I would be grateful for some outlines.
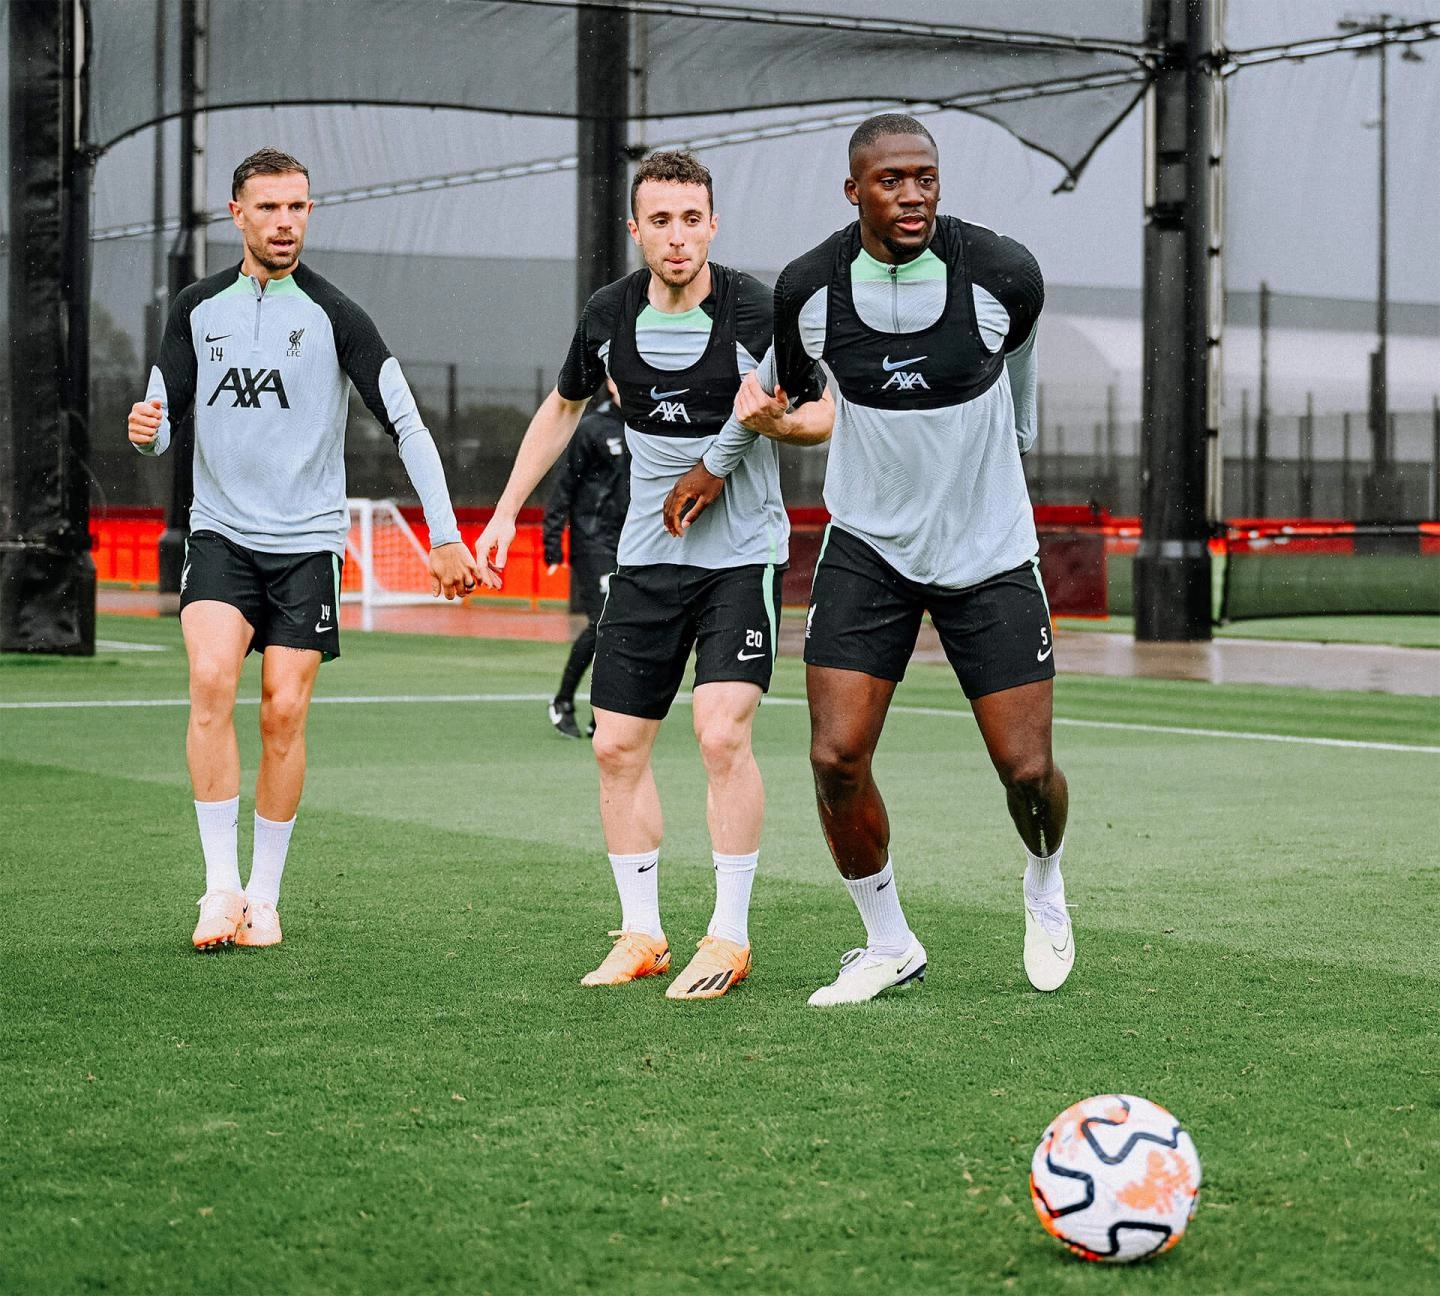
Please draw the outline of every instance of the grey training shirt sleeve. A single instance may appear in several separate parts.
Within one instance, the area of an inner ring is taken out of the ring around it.
[[[380,391],[395,431],[399,455],[424,511],[432,548],[443,544],[459,542],[461,537],[451,502],[442,461],[432,436],[421,419],[412,394],[396,359],[392,356],[385,361],[380,374]]]
[[[1037,371],[1035,360],[1035,341],[1038,328],[1034,328],[1024,342],[1016,349],[1006,354],[1005,363],[1010,382],[1014,407],[1017,441],[1020,454],[1025,456],[1033,447],[1037,437],[1036,409]]]
[[[442,463],[433,438],[423,422],[412,393],[397,360],[389,352],[368,314],[342,297],[331,306],[339,362],[369,410],[395,442],[403,465],[424,510],[431,547],[460,541],[461,536],[452,507]]]
[[[758,434],[744,427],[733,412],[702,457],[705,468],[716,476],[728,477],[758,438]],[[776,385],[774,349],[770,346],[754,371],[764,390],[773,396]]]
[[[188,413],[194,401],[197,365],[191,334],[191,314],[198,297],[193,285],[178,295],[168,316],[157,363],[151,369],[144,401],[160,400],[162,407],[161,421],[154,441],[148,445],[135,445],[135,449],[143,455],[154,456],[165,453],[171,443],[173,424]]]

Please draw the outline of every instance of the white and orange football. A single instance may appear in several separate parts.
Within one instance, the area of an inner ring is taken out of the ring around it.
[[[1172,1113],[1146,1099],[1128,1095],[1098,1095],[1072,1105],[1052,1120],[1033,1155],[1030,1182],[1032,1200],[1043,1227],[1076,1254],[1090,1261],[1127,1262],[1155,1256],[1171,1248],[1184,1233],[1195,1210],[1201,1181],[1201,1165],[1192,1139]]]

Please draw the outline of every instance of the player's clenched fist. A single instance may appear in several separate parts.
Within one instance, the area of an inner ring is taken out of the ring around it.
[[[136,445],[151,445],[157,437],[164,409],[159,399],[146,402],[138,402],[131,407],[127,422],[128,440]]]

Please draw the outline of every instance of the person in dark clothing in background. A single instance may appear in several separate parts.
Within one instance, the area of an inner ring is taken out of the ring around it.
[[[588,621],[573,643],[558,690],[548,709],[550,722],[560,734],[577,739],[584,737],[576,721],[574,696],[579,683],[594,658],[598,623],[608,589],[610,574],[616,570],[618,544],[630,498],[629,483],[630,458],[625,439],[625,427],[614,386],[607,378],[608,395],[584,414],[569,445],[546,509],[543,531],[545,561],[551,574],[564,560],[562,537],[568,520],[570,527],[570,562],[573,586]],[[593,718],[585,733],[594,735]]]

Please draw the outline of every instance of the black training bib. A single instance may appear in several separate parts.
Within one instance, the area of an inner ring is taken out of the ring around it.
[[[736,351],[736,275],[730,268],[711,263],[712,292],[715,307],[708,344],[695,364],[680,370],[659,370],[646,362],[636,346],[636,323],[647,302],[651,271],[642,269],[627,280],[610,348],[607,368],[619,391],[626,425],[637,431],[660,437],[698,437],[716,434],[731,415],[741,380]]]
[[[927,410],[964,404],[979,397],[997,381],[1004,367],[1003,347],[992,353],[983,342],[976,317],[962,223],[954,217],[939,216],[930,248],[947,266],[947,302],[938,320],[926,329],[907,333],[880,332],[863,323],[855,307],[851,277],[852,265],[861,248],[858,222],[839,234],[828,290],[826,335],[823,355],[845,399],[853,404],[885,410]]]

